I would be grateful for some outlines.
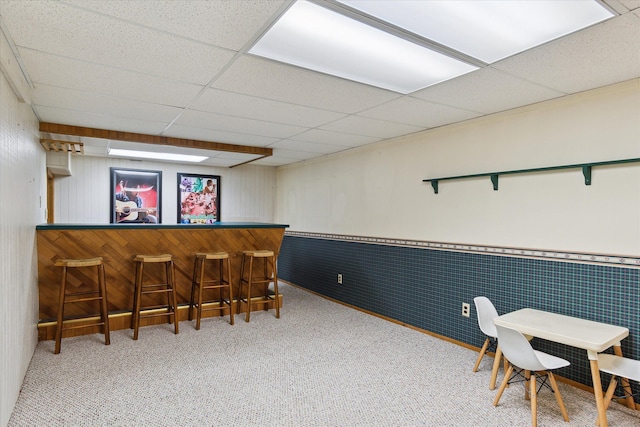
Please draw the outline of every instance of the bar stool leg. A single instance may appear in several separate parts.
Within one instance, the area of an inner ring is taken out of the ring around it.
[[[233,305],[234,307],[233,290],[233,286],[230,257],[229,259],[229,256],[226,260],[228,275],[228,282],[229,288],[228,286],[229,298],[230,323],[232,326],[234,323],[234,312]],[[221,298],[222,300],[222,296],[221,294]]]
[[[140,319],[140,314],[142,283],[144,263],[138,261],[136,267],[135,292],[134,300],[133,317],[133,322],[134,334],[133,339],[136,340],[138,339],[138,334]]]
[[[278,283],[276,263],[275,255],[270,259],[272,259],[273,273],[274,293],[275,303],[274,301],[275,306],[276,316],[275,317],[279,319],[280,317],[280,300],[279,296]],[[268,288],[268,283],[267,286]]]
[[[98,274],[99,288],[101,300],[101,314],[102,322],[104,323],[105,345],[110,345],[110,329],[108,313],[108,308],[106,286],[105,272],[104,265],[100,264],[97,268],[98,270]]]
[[[194,261],[194,265],[192,277],[192,282],[190,299],[189,310],[188,320],[191,321],[193,320],[193,311],[195,299],[195,291],[197,284],[197,275],[199,271],[198,266],[199,268],[200,257],[196,256]]]
[[[245,321],[248,322],[250,321],[251,307],[251,294],[253,270],[253,265],[254,257],[249,257],[249,273],[247,281],[247,288],[246,301],[247,309],[245,317]]]
[[[55,347],[54,354],[59,354],[61,347],[62,329],[63,323],[64,301],[65,297],[67,276],[67,268],[65,265],[62,270],[61,285],[60,284],[59,302],[57,320],[57,325],[55,341]]]
[[[175,265],[172,259],[170,263],[170,267],[171,279],[170,283],[172,291],[171,292],[173,299],[173,318],[175,326],[175,334],[179,334],[179,320],[177,316],[177,298],[175,284]]]

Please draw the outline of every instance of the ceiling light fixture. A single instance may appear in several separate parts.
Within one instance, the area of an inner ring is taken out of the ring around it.
[[[249,51],[249,53],[304,68],[405,94],[451,79],[497,61],[610,18],[615,15],[596,0],[581,1],[569,0],[523,0],[515,1],[493,0],[432,0],[426,1],[392,0],[297,0]]]
[[[196,163],[201,162],[209,157],[202,156],[188,155],[171,153],[153,152],[118,149],[110,148],[107,155],[121,157],[129,157],[149,159],[160,160],[164,160],[186,162],[192,162]]]
[[[515,1],[493,0],[440,0],[418,1],[396,0],[390,1],[335,0],[340,3],[418,35],[466,54],[487,63],[491,63],[550,41],[613,17],[613,13],[596,0],[583,1],[569,0],[521,0]]]
[[[458,60],[391,34],[382,30],[307,1],[298,1],[268,30],[249,52],[256,55],[374,86],[406,94],[477,69],[478,67]]]

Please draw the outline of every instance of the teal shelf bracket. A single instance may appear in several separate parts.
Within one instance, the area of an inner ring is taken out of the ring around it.
[[[582,165],[582,170],[584,177],[585,181],[585,185],[591,185],[591,180],[592,166],[590,165],[584,165],[583,167]]]
[[[498,174],[492,174],[490,175],[491,183],[492,181],[494,191],[497,191],[498,189]]]
[[[515,174],[520,173],[532,173],[556,170],[565,169],[572,169],[581,168],[584,178],[585,185],[591,185],[592,179],[592,168],[598,166],[616,165],[621,164],[636,163],[640,163],[640,158],[631,158],[629,159],[615,160],[578,164],[535,168],[497,172],[492,172],[475,174],[458,176],[424,179],[423,182],[431,182],[435,194],[438,194],[438,188],[439,181],[447,180],[476,178],[489,176],[493,185],[493,190],[498,191],[498,181],[499,175]]]

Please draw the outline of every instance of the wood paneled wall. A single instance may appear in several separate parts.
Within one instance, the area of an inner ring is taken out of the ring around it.
[[[61,258],[85,258],[103,256],[105,265],[109,311],[113,314],[128,313],[132,311],[135,270],[133,256],[140,254],[161,254],[168,253],[173,255],[176,271],[176,286],[179,305],[189,303],[195,252],[225,251],[231,255],[233,282],[237,290],[239,280],[241,251],[253,249],[267,249],[279,253],[284,233],[284,226],[268,227],[264,225],[235,227],[227,228],[215,225],[191,226],[113,226],[89,227],[71,226],[67,228],[40,226],[37,231],[39,298],[40,304],[39,316],[42,323],[56,318],[61,270],[53,265],[55,260]],[[95,268],[70,269],[67,287],[69,292],[93,288],[97,275]],[[92,303],[82,304],[69,304],[65,309],[65,319],[97,313]],[[145,269],[145,276],[150,282],[164,283],[164,277],[159,265],[147,265]],[[147,302],[152,305],[154,301],[150,298]]]

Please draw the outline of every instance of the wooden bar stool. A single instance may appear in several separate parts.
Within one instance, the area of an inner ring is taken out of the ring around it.
[[[110,338],[106,284],[103,260],[102,256],[88,259],[59,259],[55,261],[54,266],[58,267],[62,267],[62,271],[57,319],[57,324],[54,354],[59,354],[61,347],[61,340],[63,330],[83,328],[99,325],[103,326],[105,338],[105,345],[110,345]],[[99,301],[100,322],[85,325],[64,326],[63,323],[65,304],[90,302],[91,301]],[[98,290],[69,293],[66,292],[68,271],[69,268],[83,268],[86,267],[96,267],[97,271],[97,278]]]
[[[134,330],[133,340],[138,340],[138,332],[141,318],[168,316],[168,323],[175,323],[175,334],[179,334],[178,319],[176,315],[177,303],[177,298],[175,290],[175,268],[171,254],[163,254],[161,255],[137,255],[133,258],[136,265],[136,271],[134,297],[134,303],[132,315],[132,327]],[[165,283],[144,284],[144,266],[148,263],[156,264],[160,263],[164,264],[165,278]],[[141,299],[142,295],[152,295],[154,294],[166,294],[167,300],[166,305],[162,304],[143,307],[153,312],[143,315],[141,313]],[[162,309],[166,309],[166,312],[157,312]]]
[[[238,310],[240,309],[241,302],[245,302],[247,307],[245,319],[246,323],[250,321],[251,308],[252,304],[263,304],[266,312],[271,302],[275,305],[276,318],[280,317],[279,297],[275,255],[273,251],[267,250],[250,250],[242,252],[241,269],[241,274],[239,287]],[[262,276],[254,277],[253,267],[255,258],[263,260],[264,267]],[[252,300],[252,287],[255,285],[262,285],[261,299],[257,300]],[[269,294],[269,283],[274,282],[274,294]],[[246,292],[245,297],[242,297],[242,292],[243,284],[246,284]]]
[[[189,322],[193,317],[193,309],[197,305],[196,326],[196,330],[199,330],[203,311],[219,311],[222,316],[226,304],[229,308],[230,324],[234,325],[233,295],[231,273],[231,266],[229,254],[225,252],[216,252],[214,253],[196,253],[193,272],[191,294],[189,310]],[[205,272],[207,261],[212,261],[212,265],[213,271],[218,270],[217,277],[209,280],[205,280]],[[203,302],[203,290],[216,290],[219,298]],[[226,288],[228,299],[225,299],[224,292]],[[225,266],[227,271],[226,278],[224,274]],[[205,309],[202,304],[209,304]]]

